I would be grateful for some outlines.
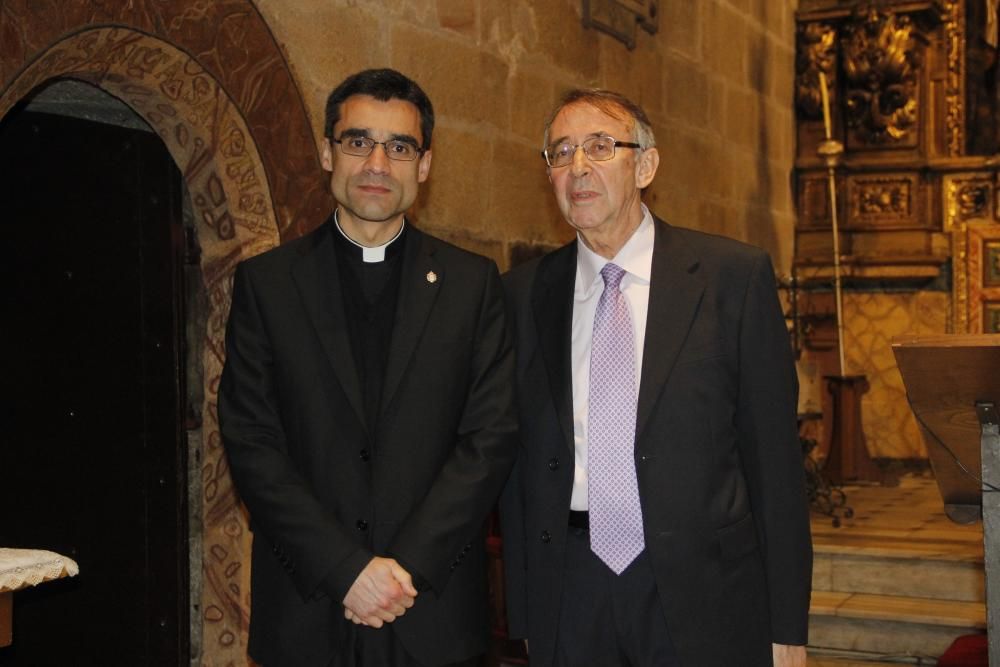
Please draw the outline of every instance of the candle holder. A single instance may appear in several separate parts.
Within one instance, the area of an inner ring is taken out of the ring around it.
[[[844,335],[841,258],[838,218],[836,171],[845,148],[842,143],[833,139],[829,98],[825,74],[820,70],[819,77],[824,120],[825,140],[817,147],[817,153],[825,162],[827,169],[829,202],[833,248],[834,283],[838,353],[838,375],[826,377],[833,405],[829,448],[823,471],[835,487],[847,482],[880,481],[880,473],[868,453],[863,433],[860,398],[870,387],[864,374],[848,375],[844,350]],[[846,498],[841,491],[839,497],[843,502]]]

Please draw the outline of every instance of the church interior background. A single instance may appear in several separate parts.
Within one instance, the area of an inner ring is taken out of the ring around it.
[[[13,642],[0,650],[0,664],[246,664],[250,535],[221,450],[214,408],[233,270],[239,261],[320,225],[332,205],[317,154],[326,94],[345,75],[367,67],[393,66],[421,82],[437,110],[434,169],[413,210],[418,226],[508,267],[571,239],[554,203],[538,152],[545,115],[566,88],[583,85],[612,88],[641,103],[651,118],[663,160],[645,203],[671,223],[729,236],[764,247],[772,254],[798,360],[803,437],[819,464],[829,455],[835,415],[824,377],[846,371],[866,378],[859,398],[861,441],[876,471],[846,492],[837,519],[816,513],[817,565],[812,660],[874,660],[887,656],[929,665],[957,636],[985,631],[981,528],[951,527],[942,515],[921,431],[910,410],[890,341],[906,334],[1000,333],[1000,102],[996,1],[987,0],[315,0],[0,0],[0,158],[4,163],[2,215],[8,252],[6,310],[24,326],[6,327],[13,358],[4,364],[7,434],[0,450],[0,546],[52,549],[78,560],[82,575],[16,593]],[[826,163],[817,151],[826,138],[820,72],[828,83],[829,127],[844,149],[835,169],[836,201],[831,201]],[[832,203],[839,215],[844,369],[838,369],[838,329],[833,288]],[[898,565],[903,590],[865,589]],[[837,541],[867,520],[871,543]],[[918,527],[934,538],[901,552]],[[938,581],[938,590],[912,590],[921,582]],[[849,596],[869,607],[850,613]]]

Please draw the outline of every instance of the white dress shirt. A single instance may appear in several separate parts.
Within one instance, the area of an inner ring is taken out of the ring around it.
[[[571,349],[575,459],[574,482],[570,506],[572,510],[586,511],[588,507],[588,428],[590,361],[594,320],[598,303],[605,286],[600,271],[609,261],[587,248],[578,233],[577,245],[578,255],[575,281]],[[635,232],[611,261],[626,271],[620,286],[630,311],[634,337],[636,385],[638,391],[641,374],[655,231],[651,214],[643,204],[643,218]]]

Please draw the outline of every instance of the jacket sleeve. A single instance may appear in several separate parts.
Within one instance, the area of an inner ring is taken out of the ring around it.
[[[444,463],[425,497],[403,525],[388,550],[412,566],[439,594],[447,584],[456,558],[480,530],[489,511],[493,507],[508,476],[516,454],[516,420],[513,400],[514,358],[497,268],[491,263],[484,281],[473,346],[467,398],[458,426],[455,447]]]
[[[516,639],[527,637],[527,588],[525,524],[523,490],[521,480],[521,469],[523,458],[520,452],[524,442],[520,442],[518,456],[501,496],[499,506],[501,523],[502,553],[504,568],[505,600],[509,638]],[[522,291],[510,272],[503,276],[503,285],[511,327],[517,342],[519,334],[517,300]],[[519,344],[515,341],[515,359],[520,353]],[[520,397],[515,396],[515,404]]]
[[[737,414],[740,450],[765,562],[773,643],[801,645],[806,643],[811,584],[812,552],[802,453],[797,431],[797,380],[787,331],[774,284],[774,273],[767,255],[760,252],[751,269],[741,315],[739,342],[739,405]]]
[[[242,263],[236,270],[231,310],[226,333],[226,359],[219,388],[218,411],[221,433],[235,487],[249,512],[256,539],[265,539],[305,600],[325,591],[339,602],[372,555],[351,539],[350,534],[320,502],[290,456],[282,423],[279,393],[277,389],[274,350],[252,272]]]
[[[500,508],[505,586],[505,599],[509,638],[514,639],[527,638],[527,589],[524,509],[518,464],[516,463],[501,497]]]

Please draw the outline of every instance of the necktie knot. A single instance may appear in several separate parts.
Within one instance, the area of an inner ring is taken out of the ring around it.
[[[626,273],[626,271],[621,267],[609,262],[602,268],[601,273],[606,289],[618,289],[621,281]]]

